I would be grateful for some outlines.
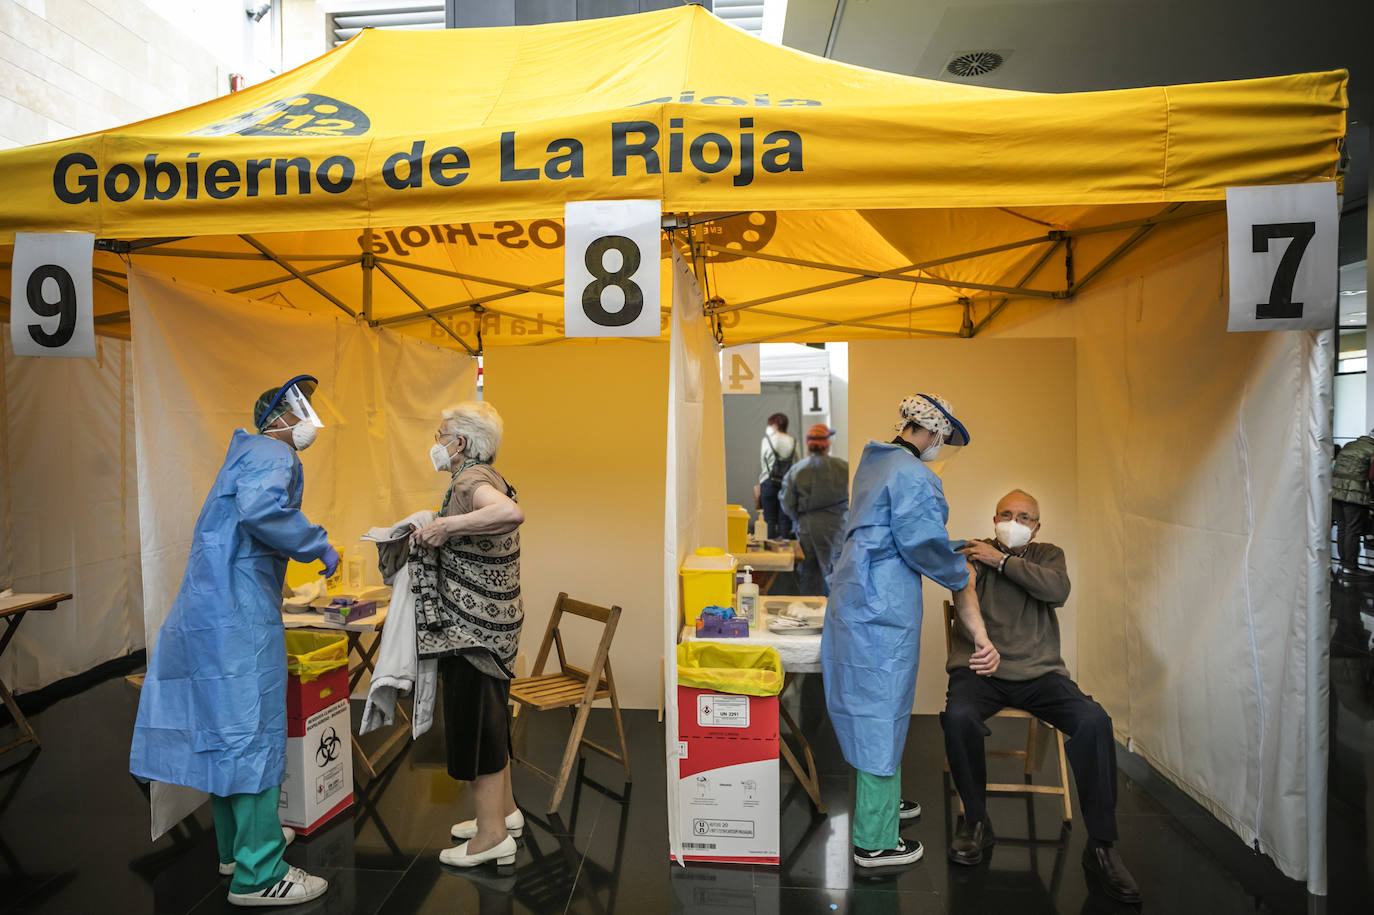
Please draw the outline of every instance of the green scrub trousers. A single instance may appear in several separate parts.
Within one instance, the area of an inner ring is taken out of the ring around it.
[[[898,846],[901,793],[900,772],[889,776],[879,776],[854,769],[856,787],[855,794],[856,798],[852,829],[852,842],[856,848],[871,851],[893,849]]]
[[[234,862],[236,866],[230,888],[231,893],[254,893],[270,887],[286,875],[288,867],[283,857],[286,846],[278,811],[280,788],[275,786],[256,794],[236,794],[225,797],[212,795],[211,802],[220,863]]]

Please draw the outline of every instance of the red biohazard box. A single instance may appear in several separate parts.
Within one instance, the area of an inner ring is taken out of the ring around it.
[[[293,827],[299,834],[308,835],[351,806],[353,802],[352,749],[346,670],[341,668],[343,687],[334,693],[338,698],[305,717],[287,715],[286,768],[279,798],[279,813],[282,824]],[[327,675],[303,685],[311,688],[331,675]],[[318,695],[319,689],[306,695]]]
[[[779,747],[777,698],[728,694],[702,689],[678,686],[679,755],[678,816],[679,839],[684,861],[767,864],[779,864]]]
[[[325,708],[348,696],[348,671],[346,666],[342,666],[307,682],[302,682],[300,678],[293,674],[288,674],[286,696],[287,718],[292,719],[306,719]]]

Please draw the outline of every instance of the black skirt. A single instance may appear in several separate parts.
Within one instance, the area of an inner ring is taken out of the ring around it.
[[[479,776],[499,773],[507,766],[511,755],[509,701],[510,681],[492,677],[479,670],[461,654],[440,657],[438,664],[441,682],[448,775],[457,780],[470,781]]]

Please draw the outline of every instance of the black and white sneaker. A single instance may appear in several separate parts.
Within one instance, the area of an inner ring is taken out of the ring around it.
[[[285,876],[275,884],[262,890],[250,893],[239,893],[229,892],[228,901],[231,905],[248,907],[281,906],[293,905],[306,902],[322,896],[328,890],[328,883],[325,879],[308,874],[299,868],[291,866]]]
[[[903,821],[912,820],[920,818],[922,814],[922,809],[919,802],[910,800],[902,799],[899,806],[899,819]]]
[[[913,840],[909,841],[899,839],[897,847],[892,849],[868,850],[853,846],[853,855],[855,863],[860,867],[871,868],[907,865],[919,861],[923,856],[923,848],[919,841]]]

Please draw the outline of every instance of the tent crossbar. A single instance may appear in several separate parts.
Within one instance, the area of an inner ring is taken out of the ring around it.
[[[661,223],[663,230],[687,229],[694,226],[718,221],[745,215],[751,211],[738,211],[734,212],[719,212],[684,214],[668,213],[662,217]]]
[[[518,292],[543,294],[562,298],[562,293],[547,291],[550,285],[562,285],[561,279],[555,284],[548,283],[537,286],[522,285],[481,276],[467,274],[452,270],[388,258],[376,257],[376,263],[419,271],[507,289],[517,290]]]
[[[261,288],[276,285],[296,278],[290,273],[273,278],[232,288],[225,290],[231,294],[239,294]],[[310,269],[301,271],[301,276],[312,276],[361,262],[361,255],[334,262]]]
[[[845,279],[789,291],[739,303],[724,305],[708,309],[708,314],[717,315],[753,308],[757,306],[799,297],[810,294],[848,286],[867,281],[871,277],[850,277]]]
[[[1069,292],[1072,296],[1123,256],[1146,236],[1159,224],[1157,220],[1142,223],[1133,232],[1080,279],[1070,285]],[[1165,216],[1173,213],[1184,205],[1176,202],[1158,216]]]
[[[484,306],[481,312],[492,314],[514,320],[528,321],[533,320],[539,320],[556,328],[560,333],[564,332],[564,321],[545,318],[533,318],[527,315],[521,315],[516,313],[499,310]]]
[[[474,309],[494,301],[526,294],[528,290],[523,289],[510,289],[499,293],[471,298],[430,309],[430,313],[436,316],[442,316],[459,311]],[[371,322],[375,326],[389,326],[407,324],[426,319],[423,315],[405,314],[378,319]],[[532,287],[538,290],[555,285],[561,285],[562,279]]]
[[[833,264],[748,251],[706,243],[708,249],[718,252],[812,268],[859,274],[871,278],[903,278],[902,275],[914,270],[922,270],[966,260],[970,260],[989,255],[1055,241],[1058,233],[1032,237],[972,251],[910,264],[904,267],[885,270],[876,270]]]
[[[400,291],[413,302],[420,311],[431,321],[465,349],[469,355],[474,357],[478,355],[472,347],[447,325],[441,321],[384,265],[378,264],[375,268]]]
[[[173,249],[159,250],[148,248],[137,252],[144,255],[163,257],[179,257],[209,259],[262,260],[271,260],[267,256],[260,253],[237,251],[216,251],[200,249]]]
[[[1062,245],[1067,243],[1065,239],[1060,239],[1046,249],[1036,261],[1025,273],[1018,282],[1018,284],[1029,282]],[[1004,296],[971,330],[969,336],[975,336],[985,328],[997,314],[1004,309],[1006,305],[1017,297],[1011,296]]]
[[[92,279],[127,295],[128,291],[127,287],[117,282],[109,277],[98,272],[93,272]]]
[[[1075,237],[1079,237],[1153,225],[1171,221],[1194,218],[1226,212],[1224,205],[1183,212],[1177,212],[1184,204],[1180,202],[1171,205],[1160,213],[1153,216],[1109,224],[1064,230],[1064,235]]]
[[[274,253],[251,235],[246,234],[238,236],[252,246],[279,266],[286,270],[318,294],[333,304],[352,318],[357,318],[357,313],[313,280],[301,273],[301,271]]]
[[[123,311],[113,312],[93,316],[94,323],[97,325],[127,322],[130,318],[130,313],[127,309]]]
[[[790,331],[786,331],[737,343],[733,342],[727,345],[742,345],[746,343],[765,342],[782,337],[811,332],[845,324],[841,321],[826,321]],[[907,308],[902,308],[866,315],[852,320],[852,322],[868,322],[910,313],[915,309]],[[957,300],[951,302],[921,306],[919,310],[928,310],[956,306],[960,304]],[[900,328],[899,332],[915,332],[914,329]],[[815,320],[814,318],[803,319],[798,316],[797,320]]]

